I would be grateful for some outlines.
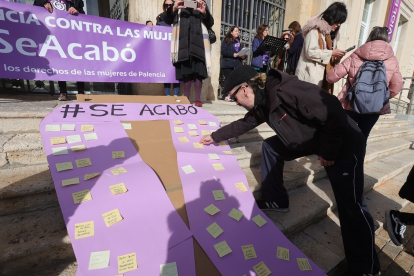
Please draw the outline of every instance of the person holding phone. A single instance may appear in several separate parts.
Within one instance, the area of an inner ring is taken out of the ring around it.
[[[377,114],[359,114],[355,112],[350,105],[350,101],[347,97],[348,90],[354,83],[359,70],[364,61],[373,60],[382,60],[386,68],[387,78],[387,82],[390,92],[390,98],[395,97],[401,91],[403,83],[402,76],[399,70],[399,65],[392,48],[388,43],[388,27],[374,27],[367,39],[366,43],[360,47],[351,55],[327,74],[327,80],[331,83],[337,82],[348,74],[346,83],[339,94],[338,98],[349,116],[358,124],[365,138],[365,146],[371,130],[379,118],[380,115],[391,113],[390,105],[389,102],[384,105],[382,110]]]
[[[171,46],[171,56],[172,62],[175,67],[176,79],[183,82],[184,91],[184,95],[189,98],[192,83],[194,83],[195,97],[195,105],[201,107],[202,103],[200,99],[201,95],[202,85],[204,79],[211,75],[211,60],[210,43],[208,39],[208,31],[214,24],[214,20],[204,0],[196,0],[197,4],[197,8],[186,8],[184,0],[177,0],[175,4],[167,9],[167,16],[174,21],[173,26]]]
[[[239,56],[238,52],[242,49],[239,36],[239,29],[236,25],[229,28],[229,29],[221,45],[221,56],[222,54],[221,70],[226,80],[231,72],[237,67],[242,66],[242,60],[246,58],[246,55],[242,56]],[[225,101],[231,101],[229,96],[225,94]]]
[[[296,70],[296,74],[300,80],[306,81],[317,85],[321,87],[330,94],[333,94],[333,84],[326,82],[326,73],[330,71],[341,59],[346,53],[344,50],[336,49],[339,36],[340,25],[345,22],[347,18],[347,12],[346,5],[342,2],[334,2],[320,15],[312,18],[307,22],[303,28],[304,44],[301,55],[298,62]]]

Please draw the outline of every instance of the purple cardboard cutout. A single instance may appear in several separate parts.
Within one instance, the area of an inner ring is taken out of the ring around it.
[[[59,81],[118,82],[168,83],[175,82],[175,70],[170,59],[171,28],[159,26],[150,27],[146,25],[80,14],[75,16],[65,11],[54,10],[51,15],[45,8],[29,5],[0,1],[0,78],[52,80]]]
[[[75,131],[45,132],[46,124],[55,124],[52,120],[53,116],[49,115],[39,124],[45,149],[62,212],[75,253],[79,265],[77,275],[118,275],[117,257],[123,255],[135,252],[139,269],[128,273],[128,275],[149,275],[143,271],[154,271],[154,266],[159,273],[159,265],[175,261],[182,271],[183,275],[194,275],[196,266],[186,263],[194,259],[191,234],[171,203],[155,173],[144,163],[132,144],[120,122],[110,122],[102,123],[90,121],[83,121],[75,123]],[[110,267],[96,270],[88,270],[90,252],[110,250]],[[95,236],[75,239],[75,224],[94,220]],[[51,145],[50,137],[66,136],[77,134],[81,136],[82,142],[70,144]],[[117,208],[124,219],[111,226],[107,227],[101,215]],[[89,189],[93,199],[79,204],[74,204],[71,193]],[[81,132],[81,127],[84,123],[94,125],[94,133],[98,135],[98,140],[86,141],[84,135],[92,132]],[[113,195],[108,187],[119,183],[124,183],[128,191],[122,194]],[[55,163],[72,162],[74,169],[65,171],[57,172]],[[52,148],[67,146],[69,154],[54,156],[52,152]],[[77,168],[75,161],[84,158],[90,158],[92,166]],[[62,187],[62,180],[68,179],[79,177],[80,184]],[[125,158],[117,159],[112,159],[112,151],[125,151]],[[109,170],[122,167],[128,172],[114,176]],[[98,177],[88,180],[83,180],[84,174],[100,172]],[[85,145],[87,150],[71,152],[70,146]],[[181,243],[189,239],[185,245]],[[141,265],[145,268],[140,270]]]

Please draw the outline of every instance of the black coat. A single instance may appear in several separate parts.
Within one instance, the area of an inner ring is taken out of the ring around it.
[[[242,65],[242,60],[240,57],[234,58],[234,53],[235,55],[236,51],[234,48],[234,44],[230,43],[226,43],[223,41],[221,45],[221,53],[222,57],[221,68],[235,68]]]
[[[352,156],[358,151],[364,150],[364,139],[359,128],[354,121],[347,116],[337,98],[323,90],[318,86],[307,82],[301,81],[295,76],[271,69],[267,78],[265,90],[255,91],[255,107],[246,114],[244,118],[234,122],[219,129],[212,134],[212,138],[216,142],[239,136],[265,122],[274,130],[286,147],[295,150],[304,150],[320,156],[326,160],[333,161],[339,159],[346,159]]]
[[[84,5],[82,0],[74,0],[70,1],[66,1],[66,10],[69,10],[70,7],[72,7],[76,9],[79,13],[84,14],[85,14],[84,9],[83,10]],[[35,0],[34,2],[34,6],[37,6],[44,7],[45,3],[46,4],[50,2],[47,0]]]
[[[198,58],[203,61],[205,61],[205,53],[202,29],[201,24],[202,21],[209,30],[214,24],[214,20],[207,7],[205,17],[198,11],[191,9],[192,8],[181,9],[179,44],[178,59],[177,63],[189,60],[191,56]],[[167,11],[167,15],[172,21],[178,12],[173,13],[173,5]]]
[[[158,15],[156,19],[157,19],[156,24],[156,25],[163,26],[171,27],[173,23],[173,20],[169,17],[167,16],[167,12],[164,12]]]
[[[291,55],[289,58],[289,65],[292,70],[296,70],[297,64],[299,60],[302,50],[304,42],[304,39],[302,33],[300,33],[296,35],[292,44],[288,51]]]

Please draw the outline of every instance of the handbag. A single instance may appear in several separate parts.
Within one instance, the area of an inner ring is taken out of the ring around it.
[[[210,44],[214,44],[216,41],[217,40],[215,32],[210,28],[209,30],[208,28],[209,41],[210,39]]]

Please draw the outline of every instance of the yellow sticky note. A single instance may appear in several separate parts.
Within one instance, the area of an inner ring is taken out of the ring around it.
[[[224,170],[225,169],[221,163],[216,163],[218,164],[213,164],[213,166],[215,169],[216,170]]]
[[[75,129],[75,124],[62,124],[62,131],[74,131]]]
[[[133,253],[124,255],[118,257],[118,273],[124,273],[133,270],[137,269],[138,265],[137,267],[136,253]]]
[[[180,125],[184,123],[183,122],[179,120],[176,120],[172,122],[176,125]]]
[[[198,127],[194,124],[188,124],[188,128],[192,130],[196,130],[197,128]]]
[[[174,127],[175,134],[176,133],[184,133],[184,131],[182,127]]]
[[[197,131],[190,131],[188,132],[190,136],[195,137],[193,136],[198,136],[198,135]]]
[[[250,259],[257,258],[257,256],[253,245],[244,245],[246,246],[241,246],[245,259],[246,260]]]
[[[65,137],[54,137],[50,138],[50,140],[52,145],[61,144],[65,144],[66,142],[66,141]]]
[[[84,134],[85,141],[86,140],[88,141],[93,140],[98,140],[97,134],[95,133],[86,133],[88,134]]]
[[[53,155],[64,155],[68,154],[68,150],[67,147],[55,147],[57,148],[52,148]]]
[[[209,122],[209,126],[216,127],[217,127],[217,126],[216,122]]]
[[[81,125],[81,132],[89,132],[94,131],[94,126],[92,125]]]
[[[84,180],[88,180],[93,178],[101,174],[99,173],[93,173],[91,174],[87,174],[84,176]]]
[[[242,219],[243,214],[242,212],[234,208],[233,208],[229,214],[228,215],[237,221],[240,221],[241,217]]]
[[[281,247],[278,246],[277,249],[277,258],[284,260],[289,261],[289,249],[288,249]]]
[[[83,158],[85,159],[81,159],[75,160],[76,163],[78,168],[82,168],[84,167],[91,166],[92,164],[89,158]]]
[[[187,166],[182,167],[182,170],[187,174],[195,172],[195,171],[192,167],[191,165],[187,165]]]
[[[125,152],[123,151],[113,151],[112,154],[112,159],[126,158],[125,157]]]
[[[112,210],[103,214],[102,215],[103,218],[107,227],[111,226],[120,221],[123,220],[123,219],[118,209],[113,209],[115,210]]]
[[[267,276],[271,274],[271,272],[268,268],[264,263],[263,261],[253,267],[255,271],[258,276]]]
[[[210,135],[210,131],[206,130],[202,130],[202,135]]]
[[[176,267],[176,262],[173,262],[169,263],[160,265],[160,270],[161,276],[178,276],[177,265]]]
[[[62,180],[62,186],[66,186],[71,185],[78,184],[80,183],[79,178],[72,178],[70,179]]]
[[[73,151],[77,151],[84,150],[86,149],[85,145],[79,145],[75,146],[71,146],[71,150]]]
[[[307,258],[297,258],[297,260],[299,267],[301,271],[311,271],[312,269],[312,267],[311,267]]]
[[[239,190],[243,192],[248,191],[248,190],[244,184],[245,183],[241,182],[239,183],[235,183],[235,185]]]
[[[59,124],[57,125],[46,125],[46,131],[49,132],[59,132],[60,130],[60,126]]]
[[[92,200],[92,197],[90,193],[89,189],[81,191],[72,194],[73,200],[74,200],[74,204],[79,204],[79,203],[87,201]]]
[[[75,143],[82,142],[81,137],[80,135],[68,135],[70,136],[66,136],[67,142],[70,144]]]
[[[224,141],[222,141],[217,144],[220,146],[227,146],[226,142]]]
[[[213,160],[219,160],[220,159],[218,155],[216,154],[208,154],[210,159]]]
[[[231,253],[232,251],[231,249],[226,242],[227,241],[224,241],[214,245],[215,248],[220,257],[222,257],[226,255]]]
[[[94,236],[94,221],[91,221],[87,222],[75,224],[75,239],[78,239],[87,237]]]
[[[109,266],[110,252],[109,250],[107,251],[91,252],[89,266],[88,270],[98,269],[105,268]]]
[[[186,137],[184,136],[182,137],[178,137],[179,141],[183,143],[187,143],[191,141]]]
[[[121,194],[127,192],[127,188],[125,187],[124,183],[120,183],[115,185],[109,186],[109,187],[112,193],[115,195]]]
[[[225,153],[227,155],[232,155],[234,154],[230,151],[223,151],[223,153]]]
[[[111,172],[115,175],[117,175],[127,172],[126,169],[125,169],[122,167],[114,169],[111,170]]]
[[[63,163],[57,163],[56,166],[58,172],[62,171],[69,170],[73,169],[73,166],[71,162],[65,162]]]
[[[203,144],[197,143],[193,143],[195,149],[196,148],[203,149],[204,148]]]
[[[207,125],[207,122],[202,120],[198,120],[199,124],[202,125]]]
[[[207,227],[206,230],[214,237],[212,238],[217,238],[218,236],[224,232],[220,226],[216,223],[214,221],[214,223]]]
[[[132,128],[131,123],[122,123],[123,126],[125,130],[132,130]]]
[[[225,198],[224,194],[222,190],[213,190],[212,192],[214,197],[216,201],[221,200],[225,200]]]
[[[254,221],[259,227],[261,227],[267,223],[267,221],[259,214],[251,219]]]
[[[215,215],[216,213],[220,212],[220,209],[219,209],[215,206],[212,204],[210,205],[205,208],[204,207],[205,212],[206,212],[211,215]]]

